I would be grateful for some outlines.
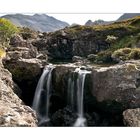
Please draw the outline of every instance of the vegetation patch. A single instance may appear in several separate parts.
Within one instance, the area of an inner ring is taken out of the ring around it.
[[[121,48],[123,49],[119,49],[113,52],[115,53],[112,54],[112,58],[117,61],[123,60],[122,61],[133,59],[135,60],[140,59],[140,48]]]
[[[16,33],[18,33],[18,28],[14,25],[8,20],[3,18],[0,18],[0,44],[2,47],[6,47],[8,44],[9,39]]]

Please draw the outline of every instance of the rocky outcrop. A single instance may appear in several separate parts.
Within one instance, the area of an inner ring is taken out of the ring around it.
[[[102,67],[98,65],[96,66],[84,66],[88,69],[92,71],[92,74],[87,75],[86,81],[85,84],[85,105],[87,102],[87,109],[89,105],[94,111],[94,109],[98,109],[105,112],[114,113],[112,114],[121,113],[126,109],[129,108],[135,108],[140,106],[140,91],[139,93],[140,83],[139,81],[140,77],[140,61],[128,61],[127,63],[112,66]],[[53,90],[56,95],[66,102],[67,102],[67,98],[68,80],[70,76],[70,73],[74,71],[76,67],[80,66],[82,64],[78,63],[74,65],[66,64],[68,65],[62,65],[56,66],[56,67],[53,72]]]
[[[16,94],[21,95],[21,91],[15,83],[13,82],[11,73],[7,70],[1,65],[0,68],[0,126],[10,126],[8,127],[15,126],[37,126],[37,121],[35,113],[30,107],[23,105],[23,103]]]
[[[7,69],[12,73],[13,79],[20,87],[24,94],[22,94],[22,97],[23,101],[29,105],[32,105],[28,103],[30,102],[31,103],[33,98],[35,89],[39,78],[42,73],[43,68],[47,63],[47,55],[44,55],[38,52],[36,47],[35,47],[31,44],[29,40],[24,40],[21,36],[17,35],[15,35],[10,41],[11,46],[7,49],[7,53],[5,59],[3,59],[3,63],[6,69]]]
[[[77,29],[73,28],[61,30],[54,33],[51,33],[46,36],[43,37],[43,38],[36,40],[35,40],[31,43],[40,50],[46,51],[46,52],[50,58],[60,60],[71,60],[73,56],[78,56],[85,57],[90,54],[95,54],[102,50],[106,50],[110,45],[106,40],[105,42],[107,35],[105,35],[110,33],[105,32],[101,33],[103,34],[99,39],[99,32],[95,32],[97,31],[91,29],[87,29],[83,30],[78,28],[80,28],[78,25]],[[77,31],[78,29],[79,31],[79,32]]]
[[[41,61],[35,58],[31,58],[33,59],[22,59],[12,60],[14,59],[6,60],[4,62],[5,68],[6,68],[12,73],[13,77],[15,80],[21,82],[19,81],[26,80],[31,80],[39,75],[41,75],[43,66]]]
[[[128,109],[123,112],[124,122],[125,125],[127,126],[136,127],[140,127],[140,108],[135,108],[137,109]]]
[[[93,85],[93,90],[92,94],[96,99],[98,102],[103,104],[105,111],[105,107],[108,111],[115,112],[120,111],[129,108],[135,108],[140,106],[140,91],[139,93],[140,85],[140,68],[140,61],[130,61],[132,62],[127,62],[123,64],[111,66],[112,67],[104,67],[97,69],[93,69],[92,75]]]
[[[118,48],[122,48],[122,47],[127,45],[123,44],[124,40],[127,42],[125,39],[123,40],[124,35],[125,36],[131,39],[131,35],[133,34],[137,36],[139,29],[133,22],[135,21],[133,20],[129,20],[126,22],[120,22],[114,23],[107,25],[103,25],[92,27],[94,26],[83,26],[77,25],[67,28],[51,33],[49,33],[36,40],[35,39],[32,43],[33,45],[41,50],[45,50],[49,57],[53,59],[66,60],[71,60],[73,56],[87,57],[88,55],[93,54],[97,54],[104,51],[111,51],[110,49],[110,48],[114,48],[112,51]],[[131,27],[127,25],[132,25],[134,28],[134,30],[128,29]],[[130,45],[134,46],[133,45],[132,42],[130,40]],[[122,43],[118,43],[122,41],[123,42]],[[134,43],[137,44],[137,42]],[[135,19],[138,20],[140,19]]]

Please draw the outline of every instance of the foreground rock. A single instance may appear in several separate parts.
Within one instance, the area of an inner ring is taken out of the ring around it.
[[[129,109],[123,112],[124,122],[125,125],[127,126],[136,127],[140,127],[140,108],[136,108],[138,109]]]
[[[16,84],[12,81],[12,76],[8,70],[4,69],[2,65],[0,67],[0,126],[33,126],[37,126],[37,121],[36,116],[33,110],[30,108],[24,105],[23,104],[23,103],[15,93],[20,94],[21,91],[20,90]]]
[[[38,125],[36,125],[37,123],[36,116],[32,109],[30,107],[22,105],[12,104],[7,103],[2,101],[0,101],[0,126],[5,126],[5,127],[7,126],[12,127],[10,126],[14,127],[21,126],[19,127],[23,126],[34,127]]]

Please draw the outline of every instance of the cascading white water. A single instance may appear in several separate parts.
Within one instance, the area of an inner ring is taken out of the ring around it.
[[[49,120],[49,108],[50,100],[51,90],[51,86],[52,72],[55,67],[53,65],[49,65],[45,67],[43,73],[40,78],[35,92],[35,96],[33,102],[33,106],[31,107],[35,110],[36,110],[37,115],[39,119],[39,124],[43,123],[44,122],[49,122],[50,118]]]
[[[84,93],[84,87],[86,75],[89,73],[90,73],[92,72],[85,70],[80,69],[82,68],[76,68],[73,74],[72,73],[72,77],[69,78],[68,85],[69,94],[70,100],[70,104],[74,110],[74,101],[75,103],[74,97],[76,97],[76,104],[77,111],[78,117],[75,123],[74,122],[74,126],[81,127],[86,126],[86,119],[84,117],[83,101]],[[76,82],[75,84],[74,80],[75,82],[74,73],[77,73],[78,75],[78,77]],[[74,89],[76,89],[76,96],[74,94],[74,92],[75,94]],[[75,87],[76,84],[76,88]]]

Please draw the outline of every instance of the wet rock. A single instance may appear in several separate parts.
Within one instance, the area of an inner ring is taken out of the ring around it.
[[[64,101],[67,103],[67,99],[68,85],[69,74],[73,71],[75,70],[75,66],[73,65],[67,64],[69,65],[60,65],[56,66],[56,67],[53,71],[52,80],[53,86],[52,84],[53,94],[58,96],[59,97]]]
[[[73,126],[74,123],[77,118],[77,116],[72,110],[70,107],[66,107],[63,109],[61,109],[55,112],[51,118],[52,125],[55,126]]]
[[[123,112],[123,116],[124,124],[127,126],[136,127],[140,127],[140,108],[135,108],[137,109],[128,109]]]
[[[74,126],[75,123],[78,117],[77,113],[75,111],[74,112],[70,106],[67,106],[62,109],[60,109],[53,114],[51,118],[51,122],[53,126]],[[85,126],[99,126],[100,118],[98,114],[93,112],[91,115],[90,115],[86,113],[85,114],[84,116],[86,120],[85,124],[87,125]]]

